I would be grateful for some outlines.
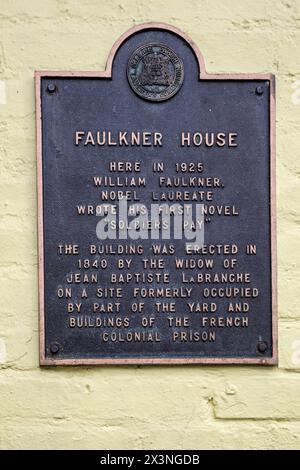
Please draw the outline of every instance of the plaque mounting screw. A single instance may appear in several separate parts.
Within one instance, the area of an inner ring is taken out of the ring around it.
[[[54,93],[56,90],[57,89],[55,84],[51,83],[49,83],[47,87],[48,94],[49,93],[51,94]]]
[[[263,341],[259,341],[257,345],[257,348],[258,352],[262,353],[262,354],[266,352],[268,348],[268,346],[267,342]]]
[[[50,346],[50,350],[52,354],[56,354],[58,353],[60,348],[59,349],[59,344],[57,343],[51,343]]]
[[[257,95],[261,96],[264,92],[264,90],[262,86],[257,86],[255,91]]]

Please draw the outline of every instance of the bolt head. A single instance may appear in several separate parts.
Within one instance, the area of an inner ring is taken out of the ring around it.
[[[56,91],[56,85],[52,83],[49,83],[47,87],[47,89],[48,93],[52,94],[53,93]]]
[[[267,351],[268,347],[268,346],[267,342],[263,341],[259,341],[257,345],[257,350],[261,353],[265,353]]]
[[[50,348],[51,353],[53,354],[57,354],[59,350],[59,344],[57,343],[51,343]]]
[[[257,86],[255,91],[258,96],[259,94],[259,96],[263,94],[264,92],[264,90],[262,86]]]

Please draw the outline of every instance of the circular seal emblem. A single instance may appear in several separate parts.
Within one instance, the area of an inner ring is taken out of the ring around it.
[[[127,75],[129,83],[135,93],[146,100],[155,101],[161,101],[166,100],[175,95],[179,90],[183,82],[184,72],[182,61],[172,49],[164,44],[149,43],[141,46],[135,50],[128,61],[127,70]]]

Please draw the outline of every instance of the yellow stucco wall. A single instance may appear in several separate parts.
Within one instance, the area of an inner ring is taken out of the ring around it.
[[[299,257],[299,235],[300,59],[300,0],[72,0],[0,0],[0,222],[1,226],[0,299],[0,448],[196,448],[300,448],[300,368]],[[277,160],[278,220],[279,367],[264,368],[247,366],[119,367],[89,367],[40,369],[38,363],[38,311],[35,136],[34,70],[104,70],[107,55],[114,41],[131,26],[147,21],[163,21],[179,27],[195,41],[204,55],[208,72],[274,72],[277,78]]]

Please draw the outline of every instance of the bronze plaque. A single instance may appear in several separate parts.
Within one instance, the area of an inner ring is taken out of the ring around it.
[[[181,31],[168,25],[152,23],[135,27],[123,35],[113,47],[104,72],[36,72],[37,162],[38,166],[40,331],[40,365],[107,364],[239,364],[277,364],[274,116],[275,102],[274,76],[270,74],[250,74],[214,75],[206,73],[202,56],[195,44]]]

